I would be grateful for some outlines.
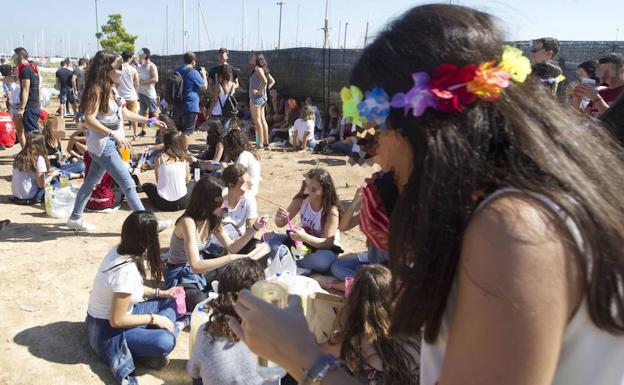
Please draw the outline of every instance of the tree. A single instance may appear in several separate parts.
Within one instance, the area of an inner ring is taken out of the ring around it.
[[[102,26],[102,33],[98,33],[95,35],[99,38],[105,36],[100,42],[101,47],[115,52],[120,53],[124,50],[131,50],[133,53],[135,49],[134,44],[138,36],[129,34],[125,29],[122,23],[122,14],[109,14],[107,23]]]

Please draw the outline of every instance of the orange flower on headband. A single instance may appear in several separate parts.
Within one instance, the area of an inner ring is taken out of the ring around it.
[[[468,91],[476,95],[480,99],[490,101],[497,99],[501,95],[503,88],[508,87],[510,75],[509,72],[502,70],[498,65],[497,67],[495,61],[481,63],[475,73],[475,78],[466,85]]]

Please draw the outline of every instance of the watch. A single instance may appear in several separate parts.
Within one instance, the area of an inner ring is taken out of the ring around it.
[[[312,366],[310,369],[304,369],[303,371],[304,373],[303,380],[300,385],[320,385],[324,378],[326,377],[328,373],[333,371],[343,366],[343,362],[334,356],[330,354],[326,354],[321,356]]]

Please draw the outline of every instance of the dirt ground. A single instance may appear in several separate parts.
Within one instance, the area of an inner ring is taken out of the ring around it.
[[[99,361],[88,345],[84,324],[89,294],[93,278],[103,256],[118,240],[121,224],[129,212],[125,203],[119,211],[112,213],[85,213],[86,220],[97,225],[97,232],[90,234],[75,233],[63,226],[66,221],[47,217],[41,205],[29,207],[11,204],[8,199],[11,195],[11,177],[13,157],[20,149],[18,144],[11,149],[0,152],[0,219],[10,219],[13,223],[0,233],[0,275],[4,277],[0,294],[0,384],[107,384],[115,383],[108,367]],[[340,198],[345,205],[350,201],[357,185],[367,173],[368,168],[348,165],[345,157],[306,154],[279,151],[261,152],[262,182],[258,198],[259,214],[273,214],[279,205],[287,205],[292,195],[299,190],[303,172],[316,166],[328,168],[333,176]],[[180,333],[169,367],[160,371],[138,369],[140,384],[191,384],[191,380],[185,369],[188,356],[188,331]],[[355,229],[343,235],[343,247],[347,252],[365,250],[364,237]],[[191,149],[200,149],[205,134],[196,131],[193,137]],[[172,228],[161,233],[161,247],[168,247]],[[139,149],[153,142],[152,134],[134,142]],[[154,181],[153,171],[140,174],[141,182]],[[182,212],[157,214],[161,218],[176,219]],[[141,194],[144,206],[151,208],[146,196]],[[68,136],[75,129],[68,124]]]

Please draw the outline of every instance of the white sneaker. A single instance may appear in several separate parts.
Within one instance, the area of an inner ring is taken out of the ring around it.
[[[92,232],[95,230],[95,226],[92,224],[85,222],[83,218],[81,218],[73,220],[70,218],[67,223],[67,227],[68,227],[73,230],[77,231]]]
[[[170,227],[173,223],[171,220],[166,219],[164,220],[158,220],[158,232],[161,232]]]

